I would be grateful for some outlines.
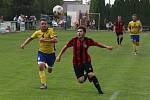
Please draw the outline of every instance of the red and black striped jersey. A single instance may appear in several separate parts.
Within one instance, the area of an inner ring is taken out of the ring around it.
[[[91,39],[92,38],[84,37],[85,38],[81,40],[80,38],[76,37],[72,38],[67,44],[67,47],[73,47],[73,64],[77,65],[82,64],[84,64],[87,60],[90,64],[91,63],[91,59],[89,54],[88,53],[88,48],[91,46],[96,46],[97,44],[97,42]]]
[[[123,30],[124,22],[122,21],[117,21],[114,23],[115,29],[115,31],[118,32],[123,32]]]

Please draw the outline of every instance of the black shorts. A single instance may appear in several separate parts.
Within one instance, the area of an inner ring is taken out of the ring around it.
[[[74,65],[74,69],[77,79],[82,76],[84,76],[84,72],[88,73],[93,72],[93,69],[91,63],[84,63],[86,64]]]
[[[118,36],[123,35],[123,32],[116,32],[117,37]]]

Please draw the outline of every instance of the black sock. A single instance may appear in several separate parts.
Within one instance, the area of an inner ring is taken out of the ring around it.
[[[117,41],[118,45],[120,44],[119,39],[119,37],[117,37]]]
[[[120,45],[122,43],[123,37],[121,37],[120,40]]]
[[[104,94],[103,93],[100,86],[98,79],[97,80],[96,76],[93,76],[91,79],[94,85],[97,89],[100,94]]]

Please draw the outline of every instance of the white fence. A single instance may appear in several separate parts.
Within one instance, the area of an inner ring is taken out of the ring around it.
[[[16,30],[16,22],[14,21],[6,21],[2,23],[0,23],[0,33],[13,32],[17,31]]]

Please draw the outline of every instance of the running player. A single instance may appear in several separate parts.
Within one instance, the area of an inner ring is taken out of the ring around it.
[[[40,22],[40,30],[34,32],[31,36],[32,37],[27,38],[24,42],[24,43],[21,44],[21,48],[24,49],[24,47],[34,39],[37,38],[39,39],[39,48],[38,55],[37,59],[39,67],[39,74],[41,82],[41,87],[39,88],[43,89],[47,89],[46,79],[45,72],[46,64],[48,68],[48,72],[50,73],[52,72],[52,68],[54,64],[56,56],[55,58],[55,43],[57,43],[57,38],[52,28],[48,28],[48,24],[46,19],[41,19]]]
[[[103,92],[101,88],[98,80],[93,71],[93,67],[92,67],[90,55],[88,53],[88,48],[91,46],[95,46],[103,48],[108,48],[106,49],[112,50],[112,46],[108,46],[103,44],[99,42],[97,42],[90,38],[86,37],[85,36],[86,32],[86,28],[85,28],[81,26],[79,28],[78,26],[77,36],[73,38],[69,41],[68,42],[62,49],[58,55],[56,59],[57,62],[60,62],[60,60],[65,51],[70,47],[73,47],[73,64],[75,73],[79,83],[84,83],[87,77],[88,77],[88,78],[91,83],[92,81],[94,85],[97,89],[99,94],[103,94]],[[86,74],[83,73],[86,72]]]
[[[116,32],[117,40],[118,45],[122,46],[122,43],[121,45],[123,38],[123,33],[125,30],[124,23],[121,16],[118,16],[117,20],[114,24],[114,32]]]
[[[130,33],[132,41],[133,46],[134,54],[137,55],[138,48],[139,46],[140,34],[138,33],[142,32],[142,25],[140,21],[138,19],[136,14],[133,14],[132,17],[132,21],[129,22],[128,26],[128,30]]]

